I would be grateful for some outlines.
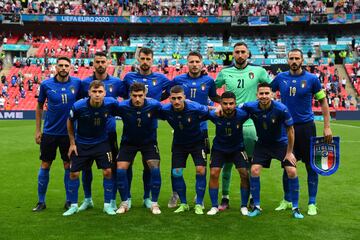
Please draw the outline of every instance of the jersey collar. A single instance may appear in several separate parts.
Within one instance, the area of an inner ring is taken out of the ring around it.
[[[110,77],[108,73],[106,77],[104,80],[100,80],[103,81],[109,80]],[[97,79],[96,78],[95,72],[92,77],[93,80],[99,80]]]

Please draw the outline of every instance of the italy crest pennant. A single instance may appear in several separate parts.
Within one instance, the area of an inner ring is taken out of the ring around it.
[[[324,137],[311,137],[311,143],[310,164],[313,170],[319,174],[324,176],[328,176],[336,172],[339,166],[340,162],[340,137],[333,137],[332,143],[328,144],[324,142]]]

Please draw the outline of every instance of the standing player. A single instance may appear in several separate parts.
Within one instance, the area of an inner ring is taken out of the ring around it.
[[[88,95],[89,87],[92,81],[97,80],[101,80],[104,84],[107,97],[113,97],[115,100],[119,97],[124,97],[126,94],[124,83],[118,78],[112,76],[107,73],[107,69],[109,62],[104,52],[96,52],[93,63],[94,70],[94,74],[86,78],[82,81],[82,96],[87,97]],[[92,172],[91,168],[89,169],[84,169],[82,175],[82,179],[85,198],[83,202],[79,208],[79,212],[93,207],[92,194],[91,195]],[[118,145],[116,129],[116,122],[115,117],[110,115],[108,118],[107,125],[108,138],[110,143],[112,155],[117,157],[118,149]],[[116,182],[116,166],[114,166],[114,170],[113,174],[114,180],[114,186],[113,195],[111,199],[111,204],[114,209],[116,209],[116,194],[117,190],[115,182]]]
[[[264,82],[270,83],[271,81],[265,69],[259,66],[250,65],[247,60],[250,55],[250,53],[246,43],[240,42],[234,45],[233,56],[235,61],[233,65],[220,71],[215,82],[217,87],[219,88],[225,85],[227,91],[233,92],[236,96],[236,102],[238,106],[241,102],[242,103],[256,100],[257,84]],[[256,139],[256,131],[253,123],[250,118],[243,126],[243,131],[245,147],[245,150],[250,160],[251,159]],[[225,163],[222,176],[222,201],[219,209],[222,210],[229,208],[229,193],[231,173],[232,163]]]
[[[293,120],[286,106],[282,103],[271,100],[272,94],[270,83],[262,83],[258,85],[257,95],[258,101],[248,102],[241,107],[247,112],[254,122],[258,138],[254,149],[251,170],[250,185],[255,207],[253,211],[248,214],[249,217],[254,217],[261,214],[260,201],[260,175],[262,168],[269,168],[273,158],[280,160],[283,168],[284,168],[289,179],[289,184],[290,196],[293,206],[293,214],[294,218],[302,219],[303,215],[299,211],[298,207],[299,195],[299,181],[297,176],[296,163],[296,159],[293,153],[294,139],[294,135]]]
[[[280,90],[281,100],[288,108],[294,120],[294,127],[296,136],[294,150],[296,158],[301,160],[305,163],[308,176],[308,192],[309,196],[308,209],[308,215],[317,215],[316,198],[318,186],[318,174],[310,167],[310,140],[312,136],[316,136],[316,130],[314,122],[314,115],[312,111],[312,103],[313,95],[320,102],[324,119],[324,136],[327,143],[332,142],[332,133],[330,127],[330,119],[329,108],[326,99],[326,95],[321,86],[319,79],[314,75],[302,69],[303,59],[303,54],[301,50],[297,49],[293,49],[288,54],[288,64],[291,70],[278,74],[271,85],[274,91]],[[284,198],[281,202],[279,207],[274,210],[284,210],[291,207],[289,188],[289,180],[284,172],[283,179],[283,186],[285,194]]]
[[[186,197],[186,185],[183,176],[183,170],[186,166],[186,161],[190,153],[196,167],[196,197],[195,214],[203,214],[202,205],[206,187],[206,161],[205,146],[200,126],[201,122],[208,118],[208,107],[195,102],[185,100],[184,89],[178,85],[171,88],[170,93],[170,103],[163,106],[161,111],[160,118],[167,121],[173,129],[174,131],[172,147],[172,174],[175,191],[178,193],[181,203],[179,207],[175,212],[176,213],[184,212],[189,210]]]
[[[171,82],[169,80],[165,75],[158,73],[152,72],[151,68],[153,64],[153,51],[149,48],[140,48],[138,59],[139,65],[139,72],[131,72],[125,75],[123,81],[126,87],[128,93],[131,85],[135,82],[139,82],[145,84],[147,90],[147,94],[146,96],[154,99],[160,101],[167,98]],[[151,185],[151,175],[150,170],[145,162],[143,160],[144,169],[143,173],[144,191],[144,204],[147,208],[151,208],[151,201],[150,197]],[[132,167],[130,166],[127,173],[128,177],[129,189],[129,208],[131,205],[131,196],[130,191],[132,179]]]
[[[41,166],[38,175],[38,204],[32,211],[40,211],[46,208],[45,197],[49,180],[49,173],[53,160],[55,160],[57,148],[59,147],[65,170],[64,179],[64,184],[66,192],[66,199],[65,208],[68,209],[69,205],[69,194],[67,186],[68,185],[70,170],[70,164],[69,159],[67,156],[67,151],[69,147],[69,140],[67,134],[66,124],[68,112],[69,112],[72,105],[76,100],[79,94],[80,84],[81,84],[80,79],[69,76],[71,64],[70,60],[66,57],[58,57],[56,65],[56,70],[57,74],[52,78],[50,78],[42,82],[40,86],[40,91],[38,99],[38,104],[36,110],[36,121],[35,142],[40,145],[40,152]],[[47,111],[45,116],[43,132],[41,134],[41,125],[44,105],[47,99]]]
[[[124,114],[120,114],[121,117],[124,124],[122,138],[119,153],[117,157],[117,184],[122,200],[117,213],[122,214],[129,210],[128,201],[128,185],[127,170],[133,162],[137,152],[141,152],[143,161],[147,164],[151,174],[151,195],[152,199],[151,210],[152,214],[160,214],[161,211],[157,202],[161,185],[161,178],[159,166],[160,164],[160,157],[157,142],[157,115],[161,107],[160,102],[146,97],[146,89],[144,83],[133,83],[130,87],[130,100],[126,100],[120,103],[119,108]]]
[[[68,189],[70,194],[71,207],[67,211],[63,213],[63,216],[69,216],[79,212],[78,203],[79,175],[81,170],[87,169],[91,168],[93,161],[95,160],[98,168],[103,170],[104,204],[103,211],[110,216],[116,214],[110,203],[111,198],[113,194],[113,184],[111,167],[112,163],[112,154],[108,139],[107,126],[108,117],[117,111],[118,101],[110,97],[105,98],[106,93],[104,84],[99,80],[95,80],[90,84],[89,91],[89,98],[84,98],[74,103],[67,121],[67,125],[70,142],[70,146],[68,151],[68,155],[71,159],[70,178]]]
[[[188,53],[187,59],[187,63],[189,72],[178,76],[173,79],[172,85],[179,85],[183,86],[185,95],[187,99],[197,102],[203,105],[208,105],[209,99],[214,102],[220,102],[220,97],[217,95],[216,90],[215,82],[210,76],[202,74],[203,60],[202,55],[198,52],[192,52]],[[206,154],[210,154],[210,145],[208,135],[208,131],[207,122],[205,121],[201,123],[201,128],[204,139],[205,145],[205,150]],[[173,190],[173,195],[170,199],[168,205],[169,208],[173,208],[177,206],[178,194]]]
[[[227,91],[222,94],[221,99],[222,117],[216,116],[215,112],[211,112],[209,119],[216,125],[216,135],[213,141],[213,146],[211,152],[210,172],[209,193],[212,204],[212,208],[207,213],[207,215],[215,215],[218,211],[218,199],[219,177],[223,164],[227,162],[232,163],[235,165],[240,175],[241,181],[241,185],[240,189],[241,195],[241,213],[244,215],[248,215],[247,203],[249,196],[249,191],[245,190],[249,188],[248,183],[249,176],[248,171],[249,166],[246,154],[244,151],[243,134],[242,135],[243,128],[243,124],[248,118],[248,114],[242,110],[236,107],[236,98],[234,92]]]

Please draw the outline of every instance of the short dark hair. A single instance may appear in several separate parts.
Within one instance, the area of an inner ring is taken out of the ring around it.
[[[129,90],[131,94],[131,92],[136,92],[141,91],[146,92],[146,89],[145,84],[139,82],[135,82],[130,86]]]
[[[184,88],[180,85],[177,85],[173,86],[170,90],[170,94],[173,93],[184,93]]]
[[[67,57],[65,56],[61,56],[57,58],[57,63],[62,60],[64,60],[71,64],[71,60]]]
[[[92,88],[97,88],[102,87],[106,88],[105,87],[104,83],[100,80],[94,80],[90,83],[89,90]]]
[[[301,54],[301,58],[303,58],[303,54],[302,50],[301,50],[297,48],[293,48],[295,49],[291,49],[288,53],[287,55],[289,58],[289,54],[293,52],[299,52]]]
[[[94,56],[97,57],[95,56],[102,57],[107,57],[107,54],[103,51],[99,51],[97,52],[96,52]]]
[[[233,92],[229,91],[225,91],[221,96],[221,99],[228,98],[233,98],[236,102],[236,96]]]
[[[271,87],[270,83],[264,82],[260,83],[259,83],[257,87],[257,89],[261,88],[262,87],[267,87],[271,88]]]
[[[146,55],[152,55],[153,57],[154,54],[152,49],[146,47],[142,47],[139,52],[139,55],[142,53]]]
[[[238,46],[245,46],[248,50],[248,45],[244,42],[238,42],[234,44],[234,48],[236,48]]]
[[[203,58],[201,54],[202,53],[200,53],[196,51],[193,51],[189,52],[189,53],[187,57],[188,58],[191,56],[195,56],[199,57],[200,60],[204,59]]]

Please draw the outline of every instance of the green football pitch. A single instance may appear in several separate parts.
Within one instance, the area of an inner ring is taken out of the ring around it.
[[[307,205],[307,195],[306,172],[303,164],[299,163],[300,189],[300,207],[305,216],[303,220],[292,219],[290,211],[277,212],[273,210],[282,198],[281,170],[279,161],[273,161],[271,168],[262,172],[261,181],[262,215],[251,219],[241,215],[239,209],[240,199],[238,174],[233,170],[230,200],[230,209],[215,216],[197,215],[192,211],[181,214],[176,214],[166,206],[171,192],[170,179],[170,162],[171,130],[165,122],[159,123],[158,138],[161,155],[162,185],[159,202],[163,214],[156,216],[142,206],[142,164],[138,155],[135,161],[132,189],[132,199],[133,205],[130,211],[124,215],[108,216],[102,212],[103,196],[101,172],[94,167],[93,196],[95,208],[69,217],[62,217],[64,201],[63,172],[62,164],[59,158],[53,163],[46,200],[47,210],[35,214],[31,210],[37,202],[37,175],[40,164],[39,158],[39,147],[34,141],[35,121],[0,121],[1,142],[0,147],[1,156],[0,173],[0,239],[163,239],[312,239],[331,240],[360,239],[360,164],[360,121],[332,121],[333,134],[341,137],[341,162],[339,170],[333,175],[328,177],[320,177],[319,191],[317,201],[319,214],[313,217],[306,215]],[[187,188],[187,196],[192,207],[195,193],[195,171],[192,161],[188,159],[188,167],[184,172]],[[205,200],[206,211],[211,207],[210,200],[206,191]],[[83,192],[80,186],[79,193],[79,201],[83,200]],[[322,133],[322,123],[317,123],[318,133]],[[214,129],[210,128],[210,135],[214,135]],[[121,124],[117,125],[121,133]]]

